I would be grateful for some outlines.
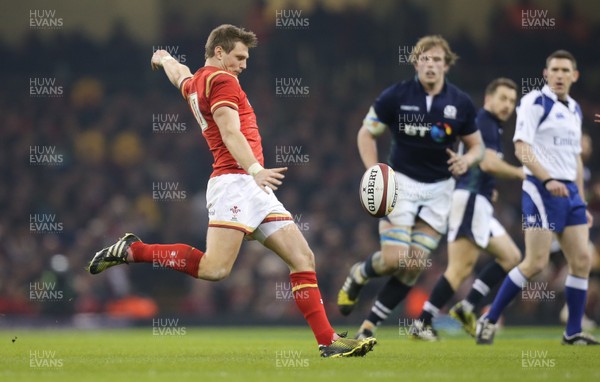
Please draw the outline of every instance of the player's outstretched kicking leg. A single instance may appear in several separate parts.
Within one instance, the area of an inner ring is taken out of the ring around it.
[[[153,254],[157,251],[163,251],[171,254],[172,259],[164,264],[164,266],[187,274],[196,278],[217,281],[228,275],[235,260],[243,236],[242,232],[219,228],[209,228],[207,244],[209,249],[204,253],[188,245],[182,244],[145,244],[134,234],[128,233],[112,245],[97,252],[86,269],[93,274],[98,274],[113,266],[138,262],[153,262]],[[290,224],[270,235],[262,244],[277,253],[292,269],[290,276],[293,293],[297,305],[304,315],[318,342],[321,356],[330,358],[364,356],[376,345],[376,338],[368,338],[360,340],[345,338],[345,334],[337,335],[329,323],[321,299],[314,270],[314,258],[306,242],[294,224]],[[215,243],[234,243],[215,253],[225,254],[229,252],[230,256],[224,256],[215,262],[216,255],[212,257],[208,254],[215,247]],[[231,239],[231,234],[239,238],[239,243]],[[222,240],[224,234],[228,235],[229,241]],[[223,262],[223,258],[229,258],[228,262]],[[199,264],[202,259],[202,268]]]

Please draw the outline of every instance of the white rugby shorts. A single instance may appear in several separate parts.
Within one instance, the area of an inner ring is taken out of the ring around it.
[[[252,176],[245,174],[225,174],[211,178],[208,182],[206,197],[209,220],[208,227],[216,227],[227,228],[242,231],[251,239],[255,239],[262,243],[272,234],[283,227],[294,223],[293,218],[271,190],[267,193],[257,185]]]
[[[396,226],[414,226],[417,216],[427,223],[434,229],[441,234],[446,233],[448,225],[448,218],[450,210],[452,192],[455,186],[455,180],[452,178],[433,183],[425,183],[419,182],[397,171],[395,173],[398,186],[398,198],[394,210],[387,216],[391,223]]]

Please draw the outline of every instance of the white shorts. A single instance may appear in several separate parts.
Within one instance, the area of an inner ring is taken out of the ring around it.
[[[493,206],[486,197],[461,189],[453,191],[452,200],[452,205],[449,222],[448,242],[453,242],[459,237],[465,237],[474,242],[481,248],[484,249],[488,246],[490,237],[498,237],[507,233],[499,221],[493,217]]]
[[[448,225],[448,218],[450,210],[452,192],[455,186],[455,180],[452,178],[434,183],[425,183],[419,182],[399,172],[395,172],[398,188],[398,199],[395,208],[387,217],[394,226],[406,226],[413,227],[418,217],[427,223],[434,229],[441,234],[446,233]]]
[[[227,228],[241,231],[262,243],[273,233],[283,227],[294,223],[293,218],[272,191],[265,193],[255,182],[252,176],[245,174],[226,174],[211,178],[208,183],[206,196],[209,219],[208,227],[216,227]]]

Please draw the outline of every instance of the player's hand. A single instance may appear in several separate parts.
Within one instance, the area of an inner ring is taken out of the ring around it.
[[[569,196],[569,192],[566,186],[562,182],[555,180],[550,180],[545,186],[546,190],[550,192],[552,196],[563,197],[567,197]]]
[[[162,67],[162,64],[161,59],[171,55],[165,50],[156,50],[153,54],[151,60],[151,66],[153,71],[157,70]]]
[[[267,168],[263,169],[254,175],[254,179],[258,186],[262,188],[264,192],[269,193],[269,189],[273,190],[277,190],[282,183],[282,179],[286,176],[283,173],[289,168],[285,167],[281,168],[273,168],[271,169]]]
[[[586,213],[587,221],[588,228],[591,228],[593,225],[593,216],[590,212],[590,211],[586,209]]]
[[[600,123],[600,114],[595,114],[595,118],[594,122],[599,123]]]
[[[467,172],[469,168],[469,164],[466,158],[462,155],[456,153],[450,149],[446,149],[446,151],[451,158],[446,162],[449,164],[449,170],[453,176],[458,176],[462,175]]]

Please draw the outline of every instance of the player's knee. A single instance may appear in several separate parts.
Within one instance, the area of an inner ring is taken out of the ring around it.
[[[505,264],[504,269],[509,270],[513,268],[518,265],[521,261],[522,259],[522,255],[521,251],[517,248],[515,247],[513,250],[507,253],[507,256],[504,262]]]
[[[315,271],[315,257],[313,252],[309,249],[304,249],[290,257],[291,261],[289,265],[290,271],[294,272],[309,271]]]
[[[531,278],[543,271],[548,264],[548,260],[544,258],[538,259],[525,259],[521,265],[523,272],[528,278]]]
[[[591,256],[586,252],[577,256],[573,256],[569,262],[569,265],[572,270],[573,271],[579,274],[586,274],[590,272],[592,261],[591,262]]]

